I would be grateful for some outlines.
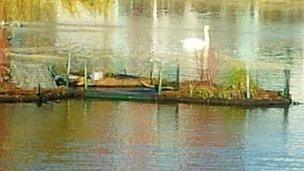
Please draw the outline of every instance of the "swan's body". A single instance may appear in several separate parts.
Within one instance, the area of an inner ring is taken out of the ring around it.
[[[182,41],[184,50],[187,52],[198,52],[202,50],[207,44],[204,40],[197,38],[192,37]]]
[[[204,39],[191,37],[191,38],[186,39],[182,41],[183,45],[183,49],[187,52],[199,52],[205,48],[208,48],[210,43],[209,32],[209,25],[205,25],[204,28]]]
[[[183,64],[184,62],[186,67],[181,69],[186,71],[182,71],[184,74],[189,76],[184,79],[189,80],[201,80],[202,76],[202,71],[201,73],[200,69],[205,69],[207,65],[208,56],[210,45],[209,29],[209,25],[205,25],[204,28],[204,34],[203,38],[196,38],[194,37],[188,38],[182,41],[183,47],[183,51],[186,58],[187,59],[183,59]],[[190,88],[191,90],[191,86],[190,84]],[[192,94],[190,91],[190,95]]]

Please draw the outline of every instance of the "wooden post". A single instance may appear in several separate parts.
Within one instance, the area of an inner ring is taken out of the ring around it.
[[[38,93],[36,93],[39,98],[41,97],[41,85],[42,84],[38,83],[37,92]]]
[[[192,84],[190,80],[189,87],[189,96],[192,97],[193,91]]]
[[[3,19],[1,22],[1,29],[4,29],[5,27],[5,21]]]
[[[84,89],[87,90],[88,88],[87,74],[87,59],[85,59],[84,70]]]
[[[249,99],[250,99],[251,95],[250,94],[250,78],[249,74],[250,74],[249,68],[247,65],[246,72],[247,70],[246,75],[246,98]]]
[[[71,60],[72,54],[70,53],[69,55],[67,67],[67,75],[71,74],[70,73],[71,67]]]
[[[259,88],[259,70],[257,70],[256,73],[256,84]]]
[[[42,96],[41,89],[41,85],[38,81],[37,93],[36,94],[38,97],[38,102],[37,103],[39,107],[41,106],[43,101]]]
[[[150,73],[149,80],[150,78],[150,84],[153,85],[154,84],[153,79],[153,75],[154,65],[154,61],[152,61]]]
[[[180,82],[180,65],[179,63],[177,67],[176,78],[176,89],[179,90]]]
[[[285,69],[284,71],[285,75],[285,77],[286,83],[285,81],[284,95],[285,97],[290,98],[290,70]]]
[[[67,65],[67,76],[66,85],[68,88],[69,84],[69,78],[71,67],[71,58],[72,54],[70,52]]]
[[[163,78],[162,73],[162,67],[161,65],[159,71],[158,84],[158,94],[160,95],[161,94],[162,86],[162,76]]]
[[[150,72],[150,76],[149,77],[150,81],[150,85],[153,85],[154,84],[153,79],[153,68]]]

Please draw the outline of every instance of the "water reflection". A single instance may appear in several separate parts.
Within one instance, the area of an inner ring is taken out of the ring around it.
[[[227,66],[222,64],[222,56],[228,55],[234,58],[239,58],[249,62],[256,61],[262,61],[270,66],[274,63],[281,63],[283,68],[290,68],[294,65],[298,66],[302,58],[303,40],[299,39],[303,34],[303,2],[295,1],[280,3],[243,2],[239,3],[215,1],[211,3],[205,0],[191,1],[172,1],[146,0],[140,1],[134,0],[120,1],[114,0],[91,4],[90,1],[67,0],[47,1],[28,1],[24,0],[20,2],[33,6],[36,12],[19,9],[17,1],[2,1],[1,11],[7,11],[1,15],[3,20],[28,22],[27,27],[19,28],[14,28],[16,37],[12,42],[12,47],[15,51],[20,48],[24,49],[18,53],[37,53],[45,55],[55,54],[66,58],[66,52],[74,52],[79,59],[86,57],[92,57],[117,72],[126,69],[129,73],[142,75],[147,73],[145,64],[151,57],[162,58],[166,60],[166,71],[173,71],[171,67],[180,59],[182,67],[189,66],[190,56],[183,56],[180,40],[190,37],[202,37],[202,29],[204,24],[210,24],[212,46],[219,55],[219,62],[221,69]]]
[[[76,15],[82,13],[82,14],[86,11],[92,14],[104,16],[106,17],[109,16],[109,8],[112,8],[118,0],[99,0],[92,2],[93,1],[70,0],[54,0],[50,1],[40,0],[17,0],[19,1],[13,0],[0,0],[0,11],[2,11],[0,14],[0,20],[8,21],[37,22],[56,22],[58,13],[62,10],[66,11],[72,15]]]
[[[243,109],[224,107],[213,107],[181,104],[170,105],[124,102],[92,101],[68,101],[57,104],[45,105],[40,108],[32,104],[0,105],[2,113],[0,114],[1,130],[0,148],[1,152],[0,168],[5,170],[32,169],[99,169],[103,168],[112,169],[148,170],[154,168],[162,169],[175,168],[187,169],[210,168],[214,169],[229,168],[233,169],[256,168],[297,168],[299,164],[304,162],[299,156],[304,153],[304,149],[300,146],[304,141],[300,124],[304,119],[293,110],[287,116],[283,109],[275,109],[265,110],[259,109],[250,111]]]
[[[68,169],[138,170],[167,169],[204,169],[223,170],[228,168],[240,170],[249,169],[300,169],[304,162],[303,157],[304,130],[302,113],[303,107],[292,107],[288,111],[281,109],[263,109],[249,110],[226,107],[212,107],[180,104],[176,105],[166,105],[124,102],[88,101],[69,101],[56,104],[44,105],[40,108],[30,104],[0,105],[0,170],[18,170],[31,169],[40,170],[47,168],[51,170]],[[24,0],[20,1],[0,0],[0,19],[10,22],[0,32],[0,63],[7,63],[11,60],[23,60],[28,58],[5,55],[8,48],[11,52],[19,55],[40,54],[39,58],[33,59],[29,62],[56,62],[64,64],[61,59],[65,59],[68,53],[73,52],[78,60],[88,57],[94,58],[96,67],[105,67],[112,72],[120,72],[125,68],[128,73],[145,74],[149,66],[142,65],[152,57],[161,58],[167,60],[165,71],[172,71],[170,67],[175,66],[178,58],[184,66],[189,65],[182,53],[180,40],[190,37],[201,37],[203,25],[210,24],[212,45],[217,53],[252,62],[260,61],[271,66],[280,62],[282,68],[292,68],[291,89],[294,98],[303,100],[303,46],[304,42],[303,17],[304,5],[302,1],[292,1],[277,3],[265,3],[261,1],[248,1],[240,2],[215,0],[211,2],[206,0],[123,0],[101,1],[93,5],[88,1],[73,0],[39,1]],[[221,55],[218,64],[225,69],[228,64],[221,61]],[[9,45],[7,33],[14,35]],[[14,21],[27,22],[23,27]],[[270,87],[274,86],[267,80]],[[56,55],[61,61],[57,61]],[[46,57],[52,55],[51,59]],[[21,9],[20,4],[24,5]]]
[[[54,29],[46,28],[30,28],[18,32],[30,32],[35,29],[35,33],[53,30],[56,34],[36,36],[40,39],[30,40],[25,39],[21,36],[17,36],[24,42],[15,41],[12,47],[30,47],[27,41],[41,43],[48,42],[55,47],[67,46],[69,51],[77,51],[78,56],[97,56],[104,55],[109,56],[108,52],[115,58],[131,58],[138,59],[148,58],[152,55],[171,61],[182,54],[180,41],[188,37],[202,37],[202,26],[208,23],[212,29],[212,44],[215,50],[220,53],[247,60],[260,60],[270,62],[278,62],[288,64],[296,64],[302,51],[302,42],[297,39],[303,34],[302,24],[303,18],[303,2],[268,3],[250,2],[244,2],[240,3],[215,1],[211,3],[205,0],[193,1],[175,1],[169,0],[165,1],[151,0],[137,1],[133,0],[121,1],[102,1],[92,4],[88,1],[69,0],[45,1],[30,1],[22,0],[33,9],[38,8],[37,12],[23,10],[18,8],[17,1],[8,1],[1,6],[3,13],[2,19],[10,21],[15,20],[33,22],[38,21],[42,23],[52,22]],[[288,47],[290,56],[286,52],[286,47]],[[292,24],[292,28],[288,27]]]

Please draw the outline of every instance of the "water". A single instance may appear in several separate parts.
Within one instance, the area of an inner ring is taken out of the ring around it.
[[[143,103],[81,100],[72,100],[46,104],[41,107],[31,104],[0,104],[0,170],[120,170],[234,170],[303,170],[304,164],[304,127],[303,106],[293,106],[288,109],[259,109],[249,110],[231,107],[213,107],[181,104],[177,105],[166,105]],[[294,100],[303,102],[304,66],[303,60],[304,28],[304,2],[300,1],[249,2],[195,0],[191,1],[128,0],[118,1],[92,6],[87,3],[71,4],[59,1],[43,1],[28,11],[11,6],[7,7],[6,13],[0,13],[0,19],[25,21],[26,27],[17,27],[13,25],[6,27],[5,33],[15,36],[11,41],[9,58],[1,58],[0,62],[22,63],[26,65],[40,64],[55,64],[64,67],[69,53],[74,52],[77,63],[73,68],[81,69],[83,57],[87,57],[93,60],[91,68],[99,67],[112,72],[121,72],[124,68],[129,73],[144,75],[149,73],[143,64],[151,58],[162,58],[166,64],[166,71],[172,71],[178,62],[185,67],[193,64],[190,57],[185,57],[182,52],[180,40],[190,37],[201,37],[203,25],[209,24],[212,44],[215,52],[220,55],[216,65],[223,69],[231,67],[229,61],[236,63],[240,60],[252,67],[263,70],[259,73],[266,78],[260,80],[268,88],[282,87],[282,81],[278,81],[280,77],[273,77],[273,72],[281,76],[278,71],[285,69],[291,69],[291,93]],[[0,36],[0,48],[5,43]]]
[[[22,104],[0,105],[1,139],[0,143],[1,155],[0,169],[7,170],[67,170],[78,169],[89,170],[93,169],[110,170],[190,170],[206,169],[217,170],[229,169],[242,170],[246,169],[255,170],[302,169],[304,162],[304,149],[302,145],[304,141],[303,122],[304,118],[300,113],[304,107],[293,107],[288,110],[280,109],[261,109],[249,110],[238,108],[178,104],[174,105],[166,105],[146,103],[102,101],[74,101],[47,104],[40,108],[33,104]]]

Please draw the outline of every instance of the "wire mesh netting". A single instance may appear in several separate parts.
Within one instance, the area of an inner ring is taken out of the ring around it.
[[[194,80],[198,81],[210,79],[217,85],[225,85],[238,71],[242,71],[239,79],[245,78],[247,74],[246,65],[240,61],[236,62],[232,65],[228,65],[228,64],[219,60],[209,61],[209,66],[204,66],[204,60],[199,59],[195,56],[185,58],[184,54],[168,54],[162,53],[154,54],[142,52],[133,53],[116,53],[110,52],[102,54],[91,54],[87,56],[74,54],[66,54],[66,56],[71,56],[71,73],[83,73],[85,62],[86,61],[88,72],[92,72],[99,71],[105,73],[124,74],[142,77],[152,77],[157,78],[161,70],[164,79],[170,81],[185,81]],[[263,89],[279,91],[283,91],[286,85],[286,78],[283,68],[261,68],[251,65],[249,68],[249,73],[250,83],[255,85]],[[170,55],[170,59],[166,57]]]

